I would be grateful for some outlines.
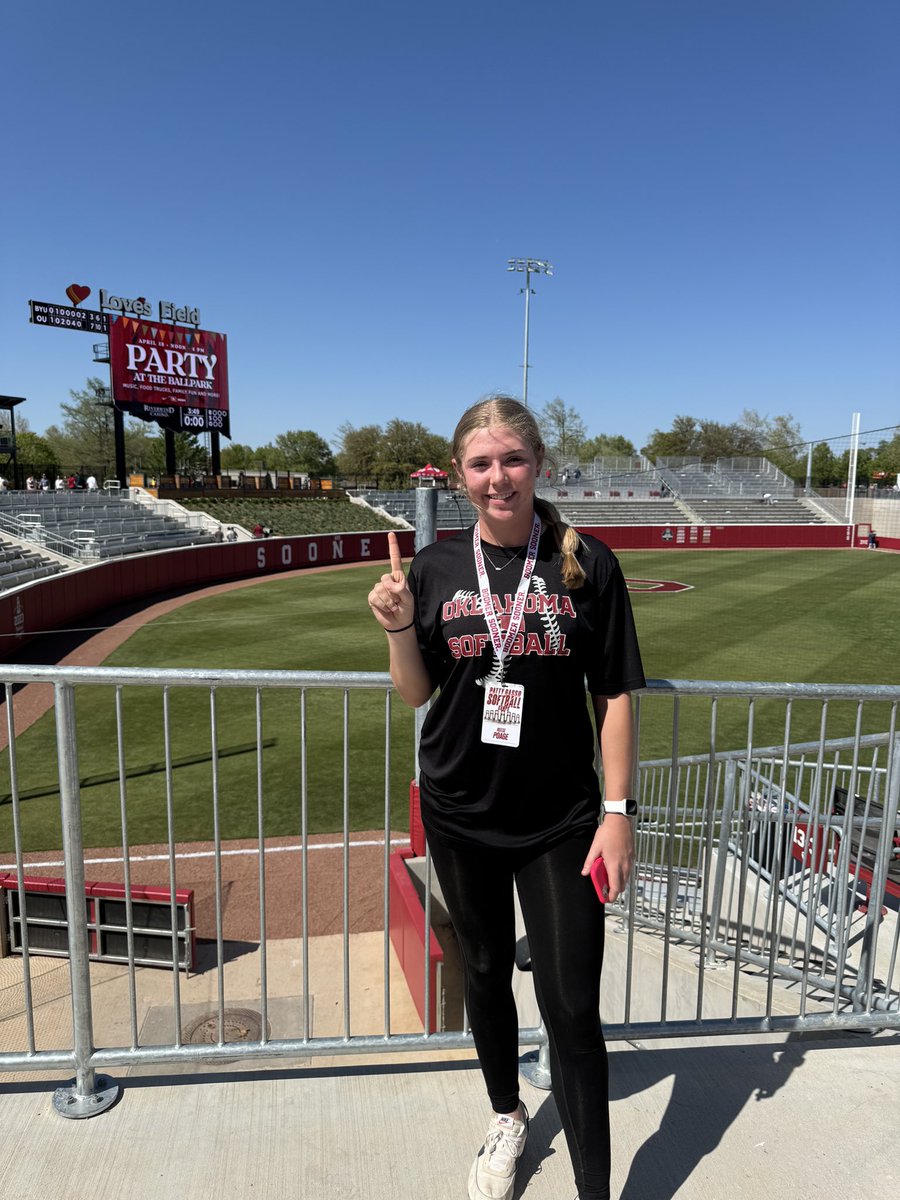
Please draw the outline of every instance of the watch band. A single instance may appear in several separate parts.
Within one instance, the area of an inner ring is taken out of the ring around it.
[[[632,818],[636,816],[638,812],[637,802],[633,799],[627,798],[616,801],[603,801],[604,812],[622,815]]]

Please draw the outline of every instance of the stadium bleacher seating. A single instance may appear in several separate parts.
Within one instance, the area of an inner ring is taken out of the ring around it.
[[[5,591],[58,573],[64,569],[63,563],[9,538],[0,537],[0,590]]]
[[[103,558],[216,541],[214,530],[169,515],[159,515],[152,508],[134,501],[126,494],[83,491],[49,492],[12,491],[0,493],[0,527],[14,536],[78,561],[88,558]]]
[[[678,524],[690,523],[690,519],[676,501],[663,499],[643,500],[626,498],[609,500],[597,499],[570,500],[564,491],[555,495],[542,492],[557,508],[568,523],[578,526],[599,526],[635,524],[647,525]]]
[[[701,524],[829,524],[829,519],[822,510],[812,505],[803,496],[796,496],[793,481],[764,459],[756,458],[719,459],[716,463],[662,459],[657,464],[661,479]]]
[[[284,535],[333,531],[335,519],[342,529],[375,529],[391,525],[381,512],[414,528],[416,516],[416,492],[362,489],[355,493],[358,503],[351,506],[344,500],[294,500],[260,501],[206,498],[189,501],[194,513],[171,501],[157,501],[147,494],[123,492],[69,491],[61,492],[9,491],[0,493],[0,591],[17,587],[62,571],[71,564],[222,540],[223,521],[249,530],[258,520]],[[626,525],[825,524],[841,520],[813,495],[798,495],[793,482],[764,459],[721,459],[712,464],[689,459],[661,459],[655,464],[636,458],[571,464],[549,481],[541,478],[536,493],[553,502],[567,521],[581,528]],[[459,529],[473,523],[477,514],[467,499],[457,489],[437,489],[437,529]],[[257,509],[264,503],[271,507],[261,516]]]
[[[688,502],[704,524],[828,524],[824,516],[810,507],[800,498],[773,496],[771,502],[765,502],[761,499],[747,499],[739,497],[714,497],[692,498]]]
[[[636,456],[632,459],[571,463],[550,482],[541,479],[536,493],[554,503],[566,520],[578,526],[685,524],[827,524],[836,519],[802,496],[796,496],[794,482],[764,458],[731,458],[705,464],[695,459],[661,459],[655,464]],[[363,491],[356,493],[368,503],[415,525],[415,492],[409,492]],[[457,528],[474,522],[475,514],[469,503],[454,491],[440,491],[438,498],[438,529]]]

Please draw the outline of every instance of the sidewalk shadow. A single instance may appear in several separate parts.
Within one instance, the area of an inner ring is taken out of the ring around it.
[[[196,959],[191,968],[191,975],[198,976],[217,969],[218,965],[217,943],[215,939],[198,936],[196,940]],[[259,952],[259,942],[223,939],[223,963],[228,963],[249,954],[253,954]]]
[[[658,1130],[635,1153],[619,1200],[671,1200],[707,1156],[713,1153],[749,1101],[761,1103],[773,1097],[803,1065],[807,1052],[861,1044],[860,1036],[833,1034],[793,1033],[779,1043],[710,1046],[610,1051],[610,1101],[620,1103],[671,1078],[672,1092]],[[533,1177],[541,1173],[544,1161],[556,1153],[553,1143],[561,1133],[561,1122],[551,1093],[533,1112],[528,1142],[517,1173],[514,1200],[519,1200]],[[611,1116],[613,1140],[624,1114],[613,1109]]]
[[[836,1044],[811,1035],[791,1034],[782,1043],[690,1047],[670,1049],[613,1052],[610,1056],[610,1101],[623,1101],[672,1076],[672,1093],[658,1130],[636,1152],[620,1195],[622,1200],[671,1200],[705,1157],[712,1153],[749,1101],[763,1102],[774,1096],[803,1064],[807,1050]],[[613,1139],[618,1115],[612,1111]]]
[[[671,1077],[674,1087],[659,1128],[637,1151],[620,1194],[620,1200],[671,1200],[702,1160],[714,1150],[752,1096],[759,1102],[773,1096],[805,1060],[800,1035],[790,1035],[784,1044],[699,1047],[610,1051],[610,1102],[624,1101]],[[544,1161],[557,1153],[552,1143],[563,1133],[560,1118],[551,1092],[532,1115],[527,1146],[518,1169],[513,1200],[519,1200],[533,1176],[541,1174]],[[622,1115],[611,1110],[612,1139]]]

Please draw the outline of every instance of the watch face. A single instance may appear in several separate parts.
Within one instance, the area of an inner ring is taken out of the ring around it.
[[[637,802],[630,798],[623,801],[607,802],[604,807],[609,811],[615,813],[622,813],[629,817],[633,817],[637,815],[638,809]]]

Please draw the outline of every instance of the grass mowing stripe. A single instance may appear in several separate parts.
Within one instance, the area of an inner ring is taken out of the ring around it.
[[[79,786],[81,790],[104,784],[117,783],[120,778],[133,779],[143,776],[162,774],[166,769],[166,764],[164,760],[131,767],[120,774],[118,771],[80,777]],[[256,741],[227,747],[216,746],[216,759],[224,759],[242,754],[254,753],[258,747]],[[171,765],[173,770],[183,767],[212,762],[212,752],[182,756],[173,760]],[[19,799],[23,801],[51,795],[58,795],[57,789],[45,787],[19,791]],[[9,804],[12,799],[12,793],[0,795],[0,804]],[[267,739],[262,742],[263,748],[276,745],[275,739]]]

